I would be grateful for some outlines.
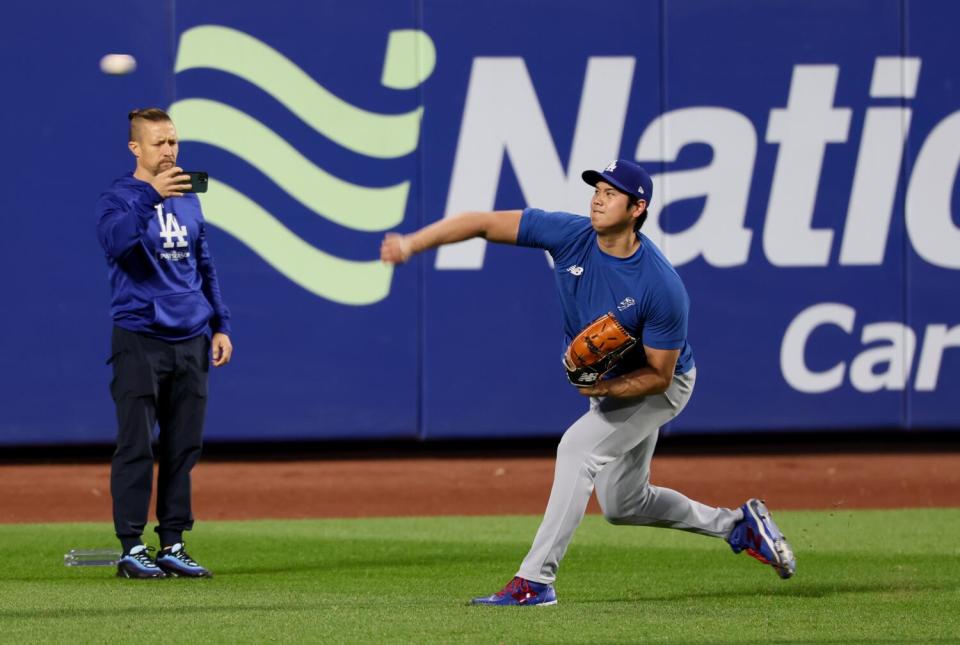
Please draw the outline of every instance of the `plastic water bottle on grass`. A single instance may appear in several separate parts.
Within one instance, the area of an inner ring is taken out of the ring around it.
[[[113,549],[72,549],[64,555],[64,565],[69,567],[88,566],[113,566],[119,561],[121,554],[119,550]]]

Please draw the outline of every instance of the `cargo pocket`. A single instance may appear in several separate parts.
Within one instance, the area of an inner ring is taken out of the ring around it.
[[[175,334],[188,334],[195,331],[204,325],[212,318],[214,311],[204,295],[198,291],[163,296],[153,299],[154,313],[152,325],[155,329]]]

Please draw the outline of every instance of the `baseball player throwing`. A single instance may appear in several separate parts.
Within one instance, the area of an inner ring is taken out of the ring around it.
[[[660,427],[681,412],[691,397],[697,373],[687,337],[689,298],[679,276],[658,248],[641,231],[654,188],[646,170],[630,160],[619,159],[600,171],[587,170],[581,177],[594,188],[589,219],[572,214],[528,208],[522,211],[471,212],[444,219],[409,235],[387,234],[380,248],[383,262],[402,264],[418,252],[479,236],[489,241],[545,249],[552,255],[568,347],[564,361],[570,380],[589,401],[589,410],[567,429],[558,446],[554,479],[545,514],[529,551],[514,578],[498,593],[473,599],[473,605],[554,605],[558,600],[553,585],[560,562],[595,490],[605,518],[613,524],[669,527],[725,539],[736,554],[744,550],[788,579],[797,569],[792,550],[761,499],[750,499],[738,509],[708,507],[675,491],[649,484],[650,466]]]

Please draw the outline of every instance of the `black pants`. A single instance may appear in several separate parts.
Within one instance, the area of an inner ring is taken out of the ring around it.
[[[159,425],[158,450],[157,531],[164,546],[182,541],[182,533],[193,526],[190,472],[199,459],[202,446],[202,432],[206,406],[210,341],[205,335],[178,342],[168,342],[114,327],[110,362],[113,366],[112,396],[115,402],[118,424],[117,443],[111,470],[111,490],[116,534],[126,550],[139,543],[147,521],[152,486],[154,461],[153,436],[155,426]]]

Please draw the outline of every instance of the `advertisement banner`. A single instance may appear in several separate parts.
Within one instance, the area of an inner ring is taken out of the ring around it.
[[[157,2],[108,0],[92,8],[40,4],[11,8],[0,63],[9,85],[3,167],[5,314],[0,320],[3,405],[0,445],[111,442],[115,431],[109,388],[109,286],[92,210],[100,192],[135,165],[126,145],[128,110],[154,105],[168,110],[178,129],[181,167],[210,172],[210,189],[201,197],[211,249],[233,320],[234,361],[212,372],[206,436],[221,441],[558,436],[587,404],[568,384],[560,364],[562,333],[552,263],[542,251],[470,241],[428,252],[395,269],[379,262],[379,243],[387,231],[407,232],[461,212],[532,207],[588,215],[592,190],[579,175],[621,157],[640,161],[653,176],[654,197],[644,231],[675,265],[691,298],[689,337],[699,374],[692,402],[665,432],[674,434],[889,429],[958,429],[960,410],[950,395],[960,387],[960,220],[956,177],[960,160],[960,88],[955,67],[959,47],[948,27],[960,8],[905,0],[797,3],[615,0],[590,13],[573,1],[386,2],[367,0],[350,3]],[[128,53],[138,62],[132,74],[107,75],[97,65],[106,53]]]

